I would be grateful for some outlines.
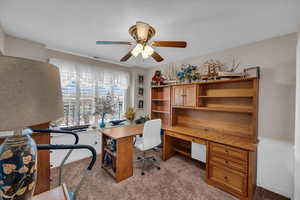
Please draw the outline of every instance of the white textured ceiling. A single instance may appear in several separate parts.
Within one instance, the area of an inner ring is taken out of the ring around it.
[[[108,40],[129,41],[133,40],[128,33],[128,28],[137,21],[144,21],[155,27],[157,32],[153,40],[185,40],[188,44],[187,49],[165,48],[154,48],[165,59],[161,64],[204,54],[289,33],[296,31],[300,23],[300,0],[185,0],[98,0],[12,0],[0,0],[0,22],[7,34],[22,38],[40,42],[51,48],[88,56],[97,56],[106,60],[117,61],[129,51],[132,47],[119,45],[113,46],[99,46],[95,45],[95,40]],[[158,64],[151,58],[144,61],[140,58],[131,57],[125,64],[129,66],[151,67]]]

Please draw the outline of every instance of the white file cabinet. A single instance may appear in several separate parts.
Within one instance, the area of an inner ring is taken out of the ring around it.
[[[206,145],[202,144],[197,144],[199,143],[192,142],[192,158],[200,161],[206,163]]]

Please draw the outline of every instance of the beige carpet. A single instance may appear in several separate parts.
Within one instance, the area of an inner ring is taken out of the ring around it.
[[[160,171],[153,167],[147,169],[144,176],[141,176],[141,170],[135,166],[133,176],[124,181],[117,183],[100,167],[100,156],[98,159],[91,176],[85,183],[80,192],[80,200],[230,200],[237,199],[229,194],[211,186],[207,185],[204,181],[205,172],[200,165],[193,161],[177,155],[165,162],[159,160],[161,168]],[[86,159],[66,165],[64,169],[64,181],[71,192],[74,188],[79,182],[84,168],[85,168],[90,160]],[[56,169],[51,170],[52,176],[52,187],[57,186],[58,180],[58,170]],[[265,199],[263,198],[255,198],[258,199]]]

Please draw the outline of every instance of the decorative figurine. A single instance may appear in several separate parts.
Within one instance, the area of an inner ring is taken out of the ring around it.
[[[207,61],[203,64],[203,68],[204,66],[207,70],[207,73],[205,75],[201,75],[201,78],[205,80],[206,78],[206,80],[213,79],[217,79],[218,75],[218,71],[219,73],[224,66],[225,65],[218,60],[210,59],[212,60]]]
[[[152,76],[152,80],[151,84],[154,85],[163,85],[163,83],[165,79],[162,75],[161,71],[160,70],[156,70],[158,71],[155,71],[153,78]]]

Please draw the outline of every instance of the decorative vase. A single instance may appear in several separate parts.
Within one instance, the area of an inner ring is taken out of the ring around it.
[[[37,149],[36,144],[32,138],[28,135],[15,135],[6,139],[0,148],[0,183],[1,191],[0,189],[1,196],[3,200],[10,200],[14,199],[23,200],[31,200],[34,192],[36,181],[37,161],[36,163],[37,155]]]
[[[103,114],[100,122],[99,125],[100,128],[105,128],[106,125],[104,121],[105,115],[106,114]]]

